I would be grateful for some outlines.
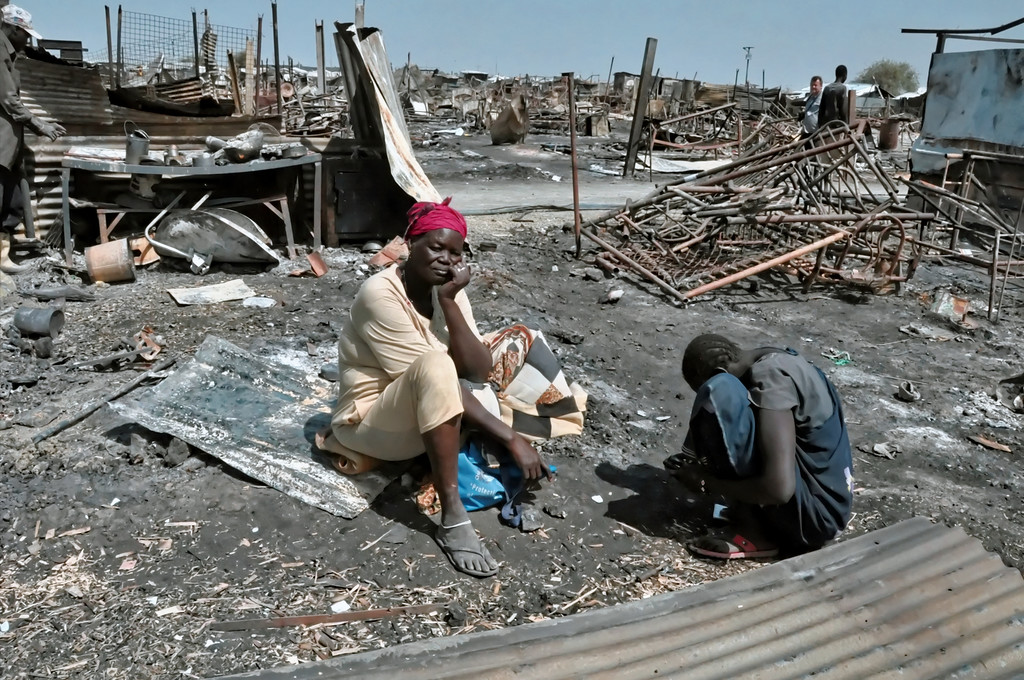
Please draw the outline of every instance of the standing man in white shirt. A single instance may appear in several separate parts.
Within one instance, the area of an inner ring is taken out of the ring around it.
[[[823,81],[820,75],[814,75],[810,81],[810,91],[804,105],[804,109],[797,119],[802,123],[801,139],[806,139],[813,135],[818,129],[818,117],[822,96],[822,89]]]

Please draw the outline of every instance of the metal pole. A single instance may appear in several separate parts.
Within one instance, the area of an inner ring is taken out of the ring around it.
[[[636,96],[636,100],[630,134],[629,142],[627,148],[623,173],[623,177],[632,176],[635,172],[635,166],[642,129],[647,107],[649,92],[651,86],[653,67],[658,39],[652,38],[647,38],[640,81]]]
[[[192,12],[193,33],[194,45],[194,71],[196,79],[200,77],[200,60],[199,43],[198,24],[197,13],[194,9]]]
[[[275,82],[277,109],[277,113],[279,116],[283,115],[283,98],[281,90],[281,85],[282,81],[281,74],[279,50],[278,20],[277,5],[276,0],[272,0],[271,4],[272,10],[272,23],[274,54]]]
[[[994,321],[997,316],[994,309],[995,303],[995,297],[998,278],[998,267],[1001,231],[997,225],[994,230],[995,232],[995,240],[992,258],[990,276],[990,283],[988,301],[988,313],[987,317],[990,321]],[[1009,268],[1009,264],[1007,264],[1007,271]]]
[[[112,33],[110,13],[110,6],[105,6],[106,31],[108,60],[108,74],[109,78],[108,83],[112,88],[114,84],[114,56],[112,40]]]
[[[1022,214],[1024,214],[1024,200],[1022,200],[1014,226],[1013,238],[1009,255],[998,299],[996,303],[996,315],[995,320],[998,321],[1003,297],[1006,287],[1010,270],[1016,250],[1017,240]]]
[[[562,74],[567,80],[567,91],[570,131],[570,143],[572,174],[574,213],[575,258],[579,259],[581,252],[581,220],[578,172],[576,114],[574,72],[567,72]]]
[[[123,65],[122,42],[122,8],[119,4],[118,9],[117,32],[117,59],[116,78],[115,85],[116,89],[120,89],[121,85],[121,73]]]
[[[324,45],[324,33],[323,20],[315,22],[315,41],[318,75],[318,83],[321,96],[326,94],[326,75]]]

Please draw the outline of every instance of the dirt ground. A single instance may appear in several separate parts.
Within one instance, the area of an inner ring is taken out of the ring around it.
[[[899,295],[876,296],[840,287],[801,288],[780,274],[748,280],[682,307],[631,273],[597,281],[586,274],[596,250],[585,241],[582,260],[574,259],[568,211],[523,209],[469,217],[471,240],[494,242],[497,250],[476,252],[470,294],[479,326],[492,330],[518,320],[545,332],[570,375],[590,393],[584,434],[546,443],[541,452],[558,467],[558,478],[535,497],[544,528],[529,534],[500,525],[495,509],[474,513],[474,523],[503,567],[498,577],[480,581],[454,572],[431,541],[432,521],[415,511],[409,477],[399,478],[355,520],[339,519],[247,478],[208,456],[122,420],[107,407],[52,438],[33,445],[34,423],[65,417],[137,376],[144,363],[110,370],[70,369],[71,362],[112,352],[120,339],[150,325],[182,365],[209,333],[261,354],[302,356],[311,373],[336,356],[336,341],[354,293],[371,272],[357,244],[325,252],[330,271],[322,279],[288,277],[289,265],[266,271],[218,265],[202,279],[163,263],[139,272],[138,281],[95,288],[95,302],[66,302],[67,323],[50,359],[35,359],[8,342],[0,348],[0,659],[4,677],[206,677],[298,663],[431,637],[518,625],[636,599],[732,575],[763,563],[724,564],[693,558],[684,543],[707,526],[709,507],[681,490],[663,470],[661,460],[679,450],[692,397],[678,374],[682,348],[693,335],[714,330],[745,344],[774,343],[791,346],[825,370],[842,393],[855,452],[856,510],[847,538],[918,515],[963,528],[1015,568],[1024,565],[1022,421],[994,398],[997,381],[1022,373],[1020,293],[1011,287],[998,324],[986,321],[987,279],[980,270],[927,261]],[[485,212],[501,206],[564,205],[572,201],[567,161],[531,137],[525,147],[487,152],[485,138],[419,137],[418,154],[442,193],[456,194],[456,206]],[[222,632],[210,629],[215,622],[409,605],[440,604],[434,613],[336,625]],[[233,301],[200,307],[178,307],[165,289],[239,279],[280,305],[255,309]],[[628,181],[584,170],[581,191],[586,203],[612,206],[651,190],[647,178]],[[928,312],[935,295],[950,291],[972,300],[973,330]],[[36,260],[34,273],[17,277],[19,285],[83,282],[53,254]],[[6,331],[17,308],[37,302],[16,294],[0,299],[0,326]],[[907,404],[894,397],[900,382],[913,380],[923,399]],[[1009,447],[1008,453],[971,442],[977,434]],[[589,148],[593,165],[602,161],[606,140]],[[615,304],[600,301],[615,288],[624,292]]]

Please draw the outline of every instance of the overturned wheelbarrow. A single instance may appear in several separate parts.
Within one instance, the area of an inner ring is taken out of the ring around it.
[[[200,274],[206,273],[213,262],[252,264],[279,263],[281,258],[270,248],[271,241],[268,235],[250,218],[236,211],[224,208],[205,208],[201,209],[172,211],[154,227],[146,230],[146,236],[160,255],[181,258],[189,261],[193,272]]]

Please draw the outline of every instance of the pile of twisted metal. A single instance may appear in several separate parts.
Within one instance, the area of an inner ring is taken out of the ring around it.
[[[1018,235],[1015,221],[985,197],[977,178],[965,173],[958,183],[958,191],[884,169],[866,143],[864,121],[852,129],[843,122],[829,123],[808,139],[799,139],[782,125],[748,140],[739,156],[726,164],[659,186],[647,196],[582,224],[581,232],[606,250],[596,260],[602,268],[629,267],[683,303],[774,267],[798,277],[807,290],[817,282],[846,284],[879,293],[892,291],[911,277],[923,257],[938,254],[987,268],[991,273],[990,317],[997,308],[996,285],[1022,264],[1013,260]],[[992,258],[977,257],[976,249],[961,248],[959,241],[968,232]],[[1010,248],[1009,259],[999,259]]]

